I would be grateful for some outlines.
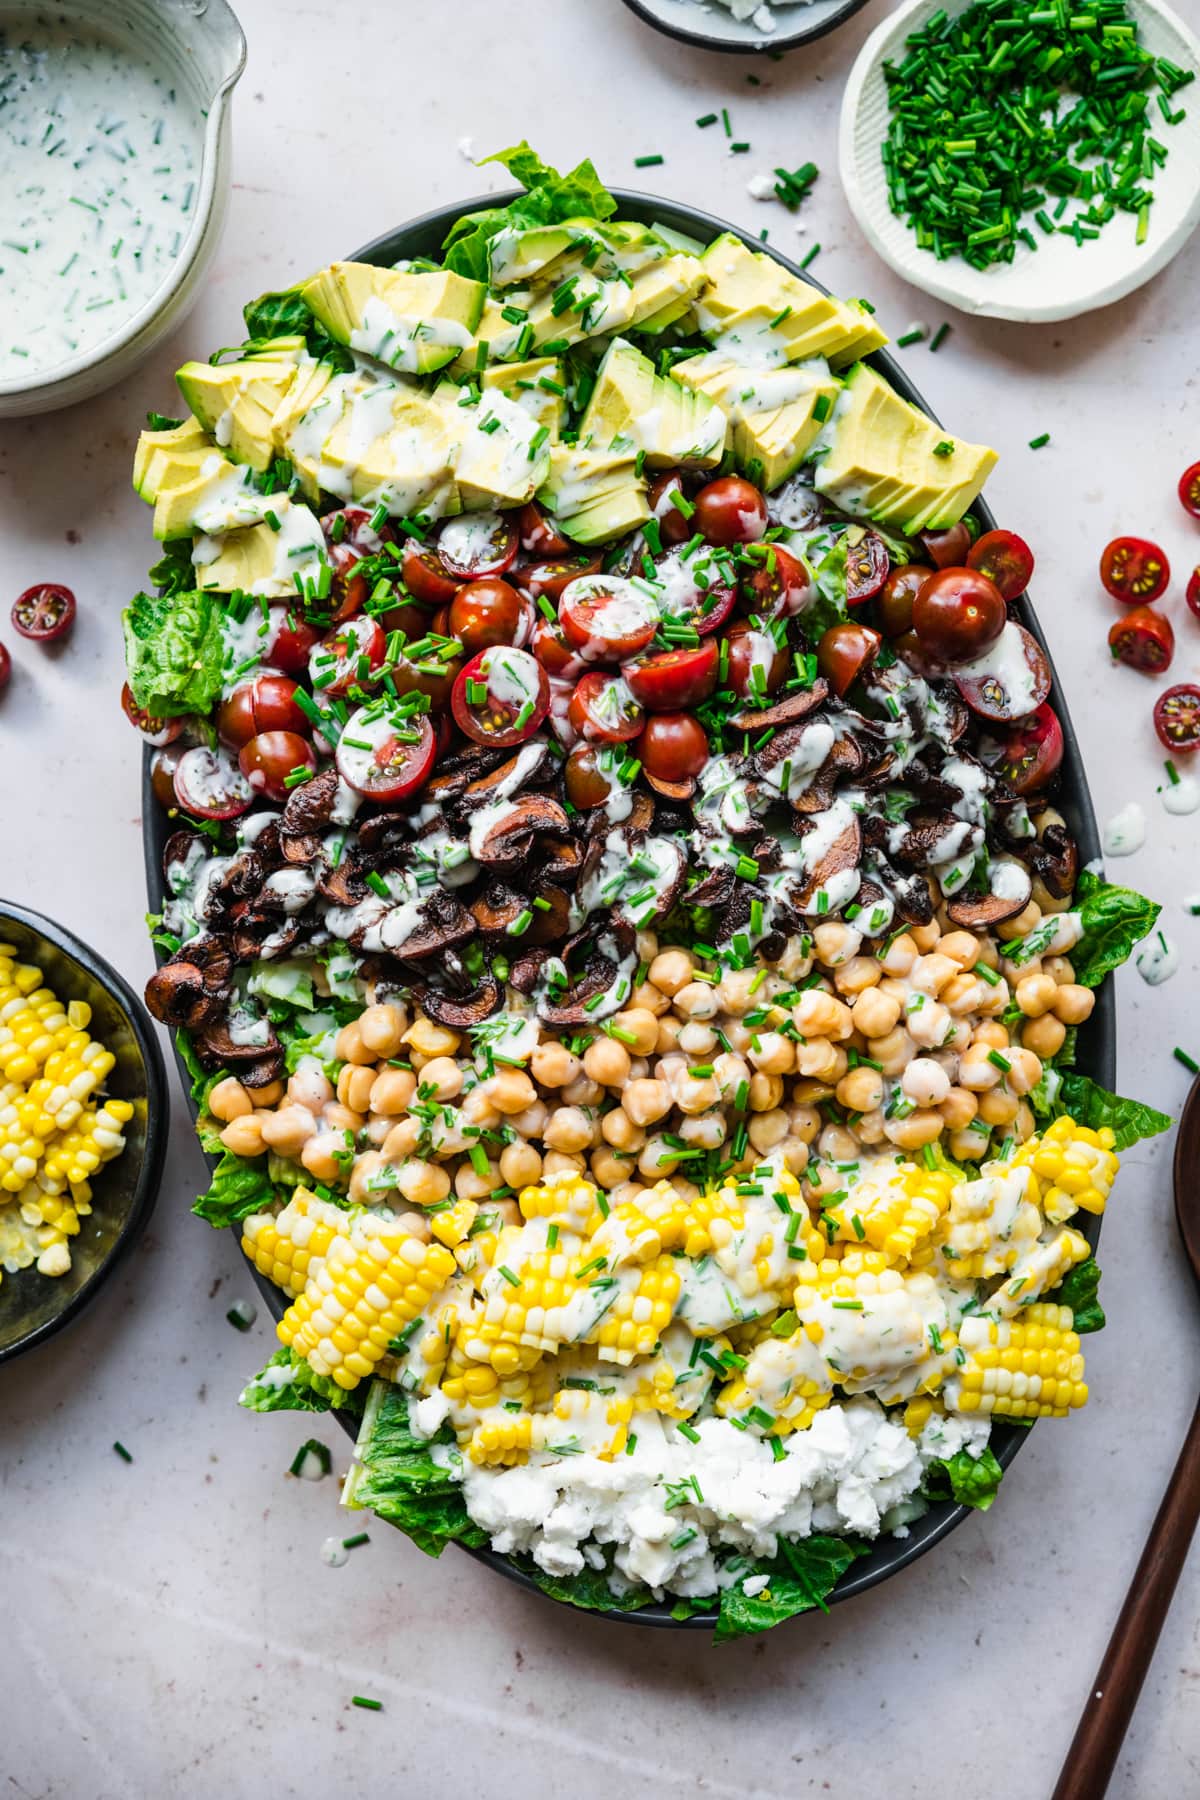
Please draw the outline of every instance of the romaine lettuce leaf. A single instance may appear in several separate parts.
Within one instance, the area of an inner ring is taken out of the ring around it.
[[[168,541],[163,547],[162,555],[149,571],[148,578],[162,597],[194,591],[195,571],[191,558],[192,542],[189,537]]]
[[[961,1449],[951,1458],[932,1461],[927,1467],[923,1490],[933,1500],[953,1499],[958,1504],[985,1511],[993,1504],[1004,1472],[990,1447],[985,1447],[981,1455],[975,1458],[967,1449]]]
[[[506,228],[525,228],[580,217],[607,219],[617,210],[617,204],[602,183],[591,161],[586,159],[565,176],[543,162],[524,140],[518,145],[481,159],[481,163],[500,162],[527,191],[505,207],[490,208],[458,218],[444,241],[445,267],[465,277],[486,281],[489,275],[488,246],[490,239]]]
[[[175,429],[183,423],[182,419],[151,410],[146,413],[146,423],[148,431],[163,431]]]
[[[562,1576],[551,1575],[527,1558],[514,1558],[514,1563],[521,1568],[542,1591],[555,1600],[586,1610],[636,1611],[652,1602],[653,1596],[647,1589],[636,1589],[624,1595],[616,1595],[609,1586],[607,1571],[587,1568],[574,1575]],[[709,1610],[714,1602],[708,1600],[697,1604],[697,1610]]]
[[[811,566],[817,593],[800,614],[800,624],[806,639],[814,648],[825,630],[848,619],[847,585],[848,544],[844,531],[835,540],[827,552]]]
[[[1055,1114],[1067,1113],[1078,1123],[1094,1130],[1107,1126],[1115,1132],[1115,1150],[1123,1151],[1142,1139],[1157,1135],[1169,1129],[1173,1121],[1171,1117],[1143,1103],[1113,1094],[1086,1076],[1069,1068],[1063,1074],[1054,1104]]]
[[[364,1404],[361,1389],[348,1392],[339,1388],[331,1379],[316,1374],[305,1360],[294,1353],[290,1347],[283,1347],[273,1355],[260,1373],[251,1379],[239,1397],[239,1405],[256,1412],[291,1411],[321,1412],[335,1409],[360,1414]],[[274,1370],[288,1370],[287,1380],[272,1380],[267,1372]]]
[[[756,1565],[734,1585],[722,1591],[714,1640],[715,1644],[769,1629],[798,1614],[817,1607],[826,1612],[826,1598],[855,1559],[869,1553],[869,1546],[852,1540],[815,1535],[799,1541],[780,1540],[776,1559]],[[769,1587],[752,1597],[744,1593],[746,1578],[764,1574],[770,1575]]]
[[[1077,880],[1074,903],[1080,913],[1083,932],[1082,940],[1070,954],[1076,982],[1088,988],[1096,988],[1107,974],[1128,960],[1134,949],[1151,931],[1161,910],[1159,905],[1133,890],[1110,883],[1088,870],[1082,870]]]
[[[137,705],[158,717],[207,712],[221,688],[222,662],[221,610],[213,595],[193,590],[164,597],[138,593],[122,615],[129,686]]]
[[[346,372],[354,366],[351,352],[332,338],[305,303],[298,286],[285,290],[265,293],[244,306],[243,317],[251,343],[242,347],[241,354],[262,341],[283,336],[304,336],[309,353],[315,358],[329,363],[335,372]]]
[[[433,1441],[416,1437],[409,1428],[407,1398],[401,1389],[381,1381],[372,1383],[356,1448],[356,1461],[343,1499],[348,1506],[372,1509],[380,1518],[402,1529],[425,1553],[437,1557],[451,1540],[478,1547],[487,1541],[487,1534],[470,1519],[456,1474],[433,1459],[430,1446],[436,1442],[456,1452],[452,1433],[445,1425]]]
[[[261,1159],[247,1160],[225,1150],[218,1164],[207,1192],[197,1200],[192,1209],[194,1214],[217,1228],[238,1223],[251,1214],[265,1209],[280,1197],[270,1179],[265,1164]]]
[[[1089,1257],[1071,1269],[1060,1286],[1045,1297],[1048,1303],[1069,1306],[1074,1314],[1074,1328],[1077,1334],[1082,1335],[1103,1329],[1107,1320],[1098,1297],[1101,1270],[1093,1257]]]

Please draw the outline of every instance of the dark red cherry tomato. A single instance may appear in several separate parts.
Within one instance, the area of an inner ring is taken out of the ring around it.
[[[185,721],[182,717],[162,717],[151,714],[136,704],[128,683],[122,686],[121,703],[126,716],[130,722],[153,747],[163,747],[173,742],[183,732]],[[7,684],[7,676],[0,674],[0,689]]]
[[[1005,626],[1000,637],[976,662],[950,671],[966,704],[979,716],[997,722],[1009,722],[1032,713],[1046,700],[1052,686],[1049,665],[1039,645],[1025,628],[1010,620]]]
[[[200,745],[186,750],[175,764],[173,778],[175,800],[180,809],[196,817],[218,820],[230,819],[245,813],[251,806],[254,792],[239,763],[227,750]]]
[[[549,707],[550,693],[546,671],[528,651],[495,645],[482,651],[465,665],[455,680],[450,700],[455,720],[461,730],[475,742],[495,747],[509,747],[524,741],[538,729]]]
[[[437,606],[448,605],[464,577],[452,576],[435,548],[410,537],[405,543],[401,563],[401,575],[405,587],[415,600],[424,605]]]
[[[393,802],[409,795],[423,783],[433,767],[437,739],[428,717],[415,715],[399,720],[371,707],[358,709],[348,720],[337,745],[336,762],[340,777],[355,791],[375,801]]]
[[[967,566],[981,573],[991,580],[1006,602],[1015,600],[1027,589],[1034,570],[1034,556],[1026,542],[1018,534],[998,529],[983,534],[971,547],[967,556]]]
[[[11,656],[6,646],[0,643],[0,694],[6,689],[11,681],[12,669]]]
[[[710,544],[725,546],[756,541],[765,534],[768,522],[767,504],[764,495],[748,481],[736,476],[725,476],[709,482],[698,491],[694,500],[693,532],[700,531]]]
[[[709,754],[708,738],[701,723],[689,712],[656,713],[648,719],[635,747],[635,752],[647,774],[664,781],[681,782],[697,775],[706,764]]]
[[[1190,752],[1200,749],[1200,688],[1193,684],[1179,684],[1168,689],[1156,700],[1153,716],[1155,729],[1163,746],[1173,752]]]
[[[293,676],[301,676],[308,672],[309,653],[321,637],[321,632],[286,604],[272,604],[269,609],[268,632],[264,642],[263,652],[276,667]]]
[[[438,710],[447,705],[453,684],[463,664],[455,640],[447,639],[441,645],[422,650],[423,640],[418,640],[389,662],[389,673],[397,696],[402,697],[415,692],[428,696],[433,709]],[[453,644],[454,654],[448,654]]]
[[[322,518],[321,522],[332,572],[332,619],[337,624],[361,611],[370,593],[372,583],[360,567],[365,559],[377,554],[383,542],[394,539],[394,533],[385,521],[377,531],[370,522],[373,515],[362,507],[348,506]]]
[[[298,684],[288,676],[270,671],[262,671],[237,684],[219,706],[216,717],[216,727],[220,740],[232,749],[238,749],[259,733],[278,730],[290,731],[302,736],[311,736],[312,722],[296,702]]]
[[[437,543],[437,553],[450,576],[464,581],[503,574],[515,560],[520,542],[517,526],[510,517],[496,512],[464,513],[443,523]]]
[[[1178,492],[1181,503],[1186,511],[1194,518],[1200,519],[1200,462],[1195,462],[1187,469],[1179,479]]]
[[[659,610],[644,590],[622,576],[595,574],[573,581],[563,588],[559,602],[559,620],[565,640],[588,659],[617,661],[635,656],[651,642],[659,625]]]
[[[1174,652],[1174,633],[1169,620],[1147,605],[1133,607],[1113,624],[1107,636],[1113,660],[1145,673],[1160,675],[1170,666]]]
[[[402,632],[407,640],[418,641],[431,630],[431,616],[428,608],[410,599],[398,601],[394,606],[372,613],[387,637],[397,631]],[[448,635],[447,624],[449,608],[445,607],[435,614],[432,629],[443,635]],[[440,627],[437,622],[439,618],[443,621]]]
[[[516,515],[520,547],[527,555],[541,559],[557,557],[565,554],[571,549],[568,540],[561,536],[538,504],[531,501],[521,508]]]
[[[844,696],[853,683],[863,675],[873,664],[883,641],[880,633],[858,622],[847,622],[830,627],[821,637],[817,646],[818,667],[840,698]]]
[[[58,584],[39,584],[24,591],[13,604],[11,614],[13,626],[21,637],[47,644],[65,637],[72,629],[76,613],[76,600],[71,590]]]
[[[335,698],[344,696],[352,686],[367,684],[386,660],[386,638],[379,624],[370,616],[360,614],[333,630],[314,647],[310,654],[309,671],[312,686],[318,697]]]
[[[1192,573],[1189,578],[1185,592],[1186,602],[1190,609],[1196,617],[1200,619],[1200,565]]]
[[[1044,702],[1025,718],[1018,721],[1000,741],[1001,753],[997,771],[1017,795],[1026,795],[1044,787],[1061,765],[1064,752],[1064,740],[1061,725],[1053,709]]]
[[[971,569],[953,567],[937,571],[922,585],[913,603],[913,628],[927,650],[947,666],[973,662],[1001,637],[1008,613],[998,588],[985,576]]]
[[[482,577],[459,588],[448,608],[447,634],[460,640],[469,656],[491,645],[514,644],[520,634],[524,611],[520,595],[508,582],[498,577]]]
[[[166,811],[174,811],[179,805],[174,783],[175,771],[180,760],[187,752],[187,745],[177,742],[169,746],[156,750],[151,758],[150,771],[151,785],[156,801]]]
[[[1159,598],[1166,591],[1170,576],[1169,562],[1161,548],[1150,540],[1134,537],[1122,537],[1114,540],[1105,548],[1100,561],[1100,576],[1106,591],[1115,598],[1129,605],[1147,604]]]
[[[602,558],[582,553],[557,557],[552,560],[538,563],[517,573],[515,577],[523,588],[535,599],[543,596],[557,601],[568,584],[576,580],[599,573],[602,566]]]
[[[590,740],[614,743],[633,739],[642,729],[645,715],[623,676],[592,671],[582,677],[571,695],[568,707],[568,721],[575,731]]]
[[[794,555],[779,545],[772,543],[755,552],[753,569],[742,574],[740,588],[747,611],[767,619],[792,616],[802,611],[812,592],[812,581],[804,564]]]
[[[920,564],[904,564],[891,569],[877,598],[877,616],[884,635],[890,638],[897,638],[912,630],[913,603],[919,590],[935,572],[931,567]]]
[[[888,575],[891,565],[887,550],[881,539],[873,532],[866,532],[856,543],[847,542],[846,596],[848,605],[852,607],[864,603],[879,593]]]
[[[707,637],[697,646],[667,650],[625,665],[622,672],[635,701],[650,712],[672,712],[698,705],[714,691],[718,684],[720,657],[717,641]]]
[[[656,477],[649,487],[647,499],[653,516],[658,522],[660,540],[665,545],[679,545],[688,541],[694,534],[694,520],[684,515],[672,501],[671,496],[681,496],[683,492],[681,477],[677,471],[668,471]]]
[[[780,645],[765,620],[753,619],[735,621],[725,637],[727,661],[726,675],[720,684],[741,698],[773,695],[782,686],[790,666],[790,654],[786,639]],[[681,700],[680,705],[695,703]]]
[[[586,665],[566,641],[559,623],[547,619],[539,613],[533,625],[530,648],[537,660],[552,676],[571,677],[585,673]]]
[[[285,801],[290,791],[288,777],[298,770],[315,772],[317,764],[316,754],[310,742],[299,734],[288,730],[269,730],[258,734],[242,745],[238,755],[238,766],[255,794],[276,801]]]
[[[970,529],[961,521],[941,531],[928,531],[919,533],[919,540],[929,561],[938,569],[964,565],[972,543]]]
[[[891,640],[891,646],[896,654],[912,672],[924,678],[935,678],[947,673],[945,665],[926,649],[914,630],[910,630]]]
[[[579,743],[567,756],[564,768],[564,784],[567,798],[576,809],[586,812],[605,803],[614,787],[621,787],[615,771],[624,759],[624,753],[593,743]]]

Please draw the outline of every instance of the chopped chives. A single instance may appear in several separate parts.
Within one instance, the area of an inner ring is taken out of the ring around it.
[[[332,1467],[332,1458],[328,1447],[320,1441],[310,1438],[303,1443],[296,1453],[289,1468],[289,1473],[294,1476],[299,1475],[308,1456],[313,1455],[320,1464],[323,1475],[328,1475]]]
[[[376,1711],[382,1710],[382,1702],[371,1698],[356,1695],[352,1697],[352,1704],[362,1709]]]
[[[704,128],[718,122],[718,114],[714,112],[699,117],[694,121],[697,127]]]
[[[643,168],[663,165],[664,157],[660,154],[655,153],[634,158],[634,167]]]
[[[1176,1060],[1193,1074],[1200,1074],[1200,1064],[1184,1050],[1177,1046],[1173,1051],[1173,1055]]]
[[[1042,448],[1050,443],[1050,434],[1045,432],[1029,441],[1029,448],[1035,450]]]
[[[112,1449],[121,1459],[127,1463],[132,1463],[133,1459],[132,1455],[124,1445],[119,1441],[114,1441]]]
[[[921,326],[916,326],[896,338],[895,343],[898,348],[904,348],[923,341],[926,336],[925,328]]]
[[[230,1325],[242,1332],[249,1332],[257,1317],[257,1309],[248,1302],[238,1300],[226,1313],[227,1320]]]
[[[820,244],[816,242],[809,250],[798,266],[802,269],[806,269],[813,263],[820,252],[821,248]]]
[[[369,1534],[364,1531],[352,1535],[342,1541],[342,1547],[347,1550],[353,1549],[369,1543],[370,1539]]]

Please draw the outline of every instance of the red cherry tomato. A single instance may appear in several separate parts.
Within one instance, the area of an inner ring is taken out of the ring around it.
[[[948,568],[937,571],[922,585],[913,603],[913,628],[928,652],[947,666],[975,661],[999,639],[1008,617],[1003,598],[993,583],[983,574],[964,568]]]
[[[315,773],[317,758],[311,743],[297,733],[286,730],[269,730],[258,734],[242,745],[238,755],[239,768],[255,794],[276,801],[285,801],[290,791],[287,777],[300,768]]]
[[[891,566],[887,550],[881,539],[873,532],[866,532],[858,541],[847,545],[846,603],[852,607],[864,603],[875,596],[883,587]]]
[[[220,740],[232,749],[238,749],[258,733],[279,730],[290,731],[302,736],[311,736],[312,722],[296,702],[298,684],[288,676],[270,671],[262,671],[237,684],[219,706],[216,717],[216,727]]]
[[[63,638],[72,629],[76,613],[76,600],[70,589],[57,584],[39,584],[24,591],[13,604],[11,615],[13,626],[21,637],[47,644]]]
[[[521,631],[524,610],[520,595],[508,582],[498,577],[482,577],[459,588],[448,608],[447,634],[462,641],[465,650],[470,656],[491,645],[515,644]]]
[[[1196,462],[1186,469],[1178,482],[1178,492],[1181,503],[1186,511],[1194,518],[1200,519],[1200,462]]]
[[[136,704],[128,683],[122,686],[121,703],[126,716],[130,722],[153,747],[163,747],[173,742],[183,732],[185,721],[182,717],[161,717],[151,714]],[[0,689],[7,684],[7,675],[0,674]],[[8,658],[5,650],[2,657]]]
[[[624,754],[595,744],[580,743],[569,753],[564,766],[564,784],[567,798],[573,806],[582,811],[593,809],[606,801],[615,786],[620,787],[615,768],[624,760]],[[614,764],[610,770],[607,765],[610,761]]]
[[[264,644],[264,653],[276,667],[293,676],[300,676],[307,673],[310,650],[320,639],[320,631],[285,604],[272,604],[269,609],[268,631]]]
[[[567,643],[558,620],[551,621],[539,614],[533,626],[530,648],[539,663],[553,676],[574,676],[584,673],[586,665]]]
[[[944,665],[927,651],[914,630],[910,630],[891,640],[891,648],[910,670],[926,679],[940,676],[946,673]]]
[[[516,515],[520,547],[527,555],[542,559],[562,556],[570,550],[570,543],[559,534],[539,505],[531,501],[521,508]]]
[[[319,699],[344,697],[352,686],[367,684],[386,660],[386,638],[379,624],[369,616],[360,614],[333,630],[314,647],[310,654],[309,671],[312,686]]]
[[[623,676],[592,671],[582,677],[571,695],[568,707],[568,720],[574,730],[588,739],[614,743],[632,739],[643,729],[644,715]]]
[[[1000,741],[1001,753],[997,771],[1017,795],[1026,795],[1044,787],[1061,765],[1064,752],[1064,740],[1061,725],[1053,709],[1044,702],[1025,718],[1016,723]]]
[[[652,641],[659,624],[659,610],[645,592],[624,577],[596,574],[571,582],[563,589],[559,602],[559,619],[565,639],[589,660],[622,660],[636,655]]]
[[[358,567],[365,559],[377,554],[383,542],[394,539],[394,533],[385,521],[378,531],[370,525],[372,514],[362,507],[348,506],[322,518],[321,523],[333,576],[332,593],[334,622],[339,623],[361,611],[370,593],[371,581]]]
[[[401,561],[401,575],[405,587],[415,600],[424,605],[435,606],[447,605],[452,600],[460,581],[469,578],[452,576],[435,548],[410,537],[405,543]]]
[[[186,750],[175,764],[173,778],[175,800],[180,809],[196,817],[224,820],[239,816],[249,810],[253,799],[253,789],[234,758],[227,750],[200,745]]]
[[[6,689],[11,681],[12,669],[11,656],[6,646],[0,643],[0,694]]]
[[[736,476],[724,476],[710,482],[699,490],[694,500],[693,532],[699,530],[710,544],[725,546],[756,541],[766,533],[768,521],[767,505],[764,495],[748,481]]]
[[[1163,746],[1171,752],[1191,752],[1200,749],[1200,688],[1193,684],[1181,684],[1170,688],[1160,695],[1155,704],[1153,715],[1155,729]]]
[[[941,531],[920,532],[919,540],[929,561],[938,569],[964,565],[972,543],[970,530],[962,521]]]
[[[691,714],[683,711],[655,714],[648,719],[635,748],[635,752],[647,774],[665,781],[683,781],[698,774],[707,762],[709,754],[708,738],[700,722]]]
[[[1200,565],[1191,573],[1185,592],[1186,601],[1190,609],[1196,617],[1200,619]]]
[[[831,626],[821,637],[817,646],[818,667],[839,697],[843,697],[854,682],[872,666],[883,641],[880,633],[855,621]]]
[[[625,665],[621,671],[635,701],[650,712],[672,712],[698,705],[714,691],[718,683],[720,657],[717,641],[708,637],[696,647],[667,650]]]
[[[448,521],[442,526],[437,545],[438,554],[448,573],[460,581],[503,574],[514,562],[519,548],[518,528],[510,517],[490,511],[464,514]]]
[[[1005,625],[999,639],[976,662],[950,671],[962,697],[978,716],[997,722],[1008,722],[1032,714],[1046,699],[1052,686],[1049,665],[1039,645],[1025,628],[1011,621]]]
[[[920,564],[904,564],[893,568],[887,576],[877,600],[877,615],[884,634],[890,638],[897,638],[912,630],[913,603],[919,590],[934,573],[933,568]]]
[[[729,557],[698,547],[691,555],[677,549],[668,552],[655,566],[653,580],[656,586],[657,607],[663,616],[689,626],[702,636],[717,630],[731,614],[737,599],[737,584]]]
[[[517,574],[516,578],[524,589],[536,599],[543,596],[553,600],[559,599],[565,587],[575,580],[600,573],[602,558],[579,554],[564,556],[535,564]]]
[[[647,499],[653,516],[658,522],[660,540],[665,545],[678,545],[686,542],[694,535],[693,520],[685,516],[671,500],[671,495],[682,495],[682,482],[678,471],[668,471],[656,477],[649,487]]]
[[[731,626],[725,640],[727,648],[727,674],[721,686],[728,686],[738,698],[770,696],[782,686],[790,666],[790,654],[785,637],[781,646],[766,623],[756,620],[739,620]]]
[[[1105,548],[1100,561],[1100,576],[1106,591],[1115,598],[1127,604],[1138,605],[1153,602],[1165,592],[1170,578],[1170,563],[1161,548],[1149,540],[1135,537],[1122,537],[1114,540]]]
[[[187,754],[187,746],[177,742],[169,746],[156,750],[151,758],[150,771],[152,791],[158,804],[166,811],[173,811],[179,806],[174,783],[175,770],[183,755]]]
[[[1014,600],[1027,589],[1034,570],[1034,555],[1026,543],[1018,534],[998,529],[983,534],[971,547],[967,556],[967,566],[981,573],[991,580],[1006,602]]]
[[[424,782],[434,765],[437,738],[429,719],[421,714],[398,720],[372,708],[360,708],[350,717],[339,740],[336,752],[337,770],[344,781],[357,792],[375,801],[391,802],[404,798]]]
[[[451,696],[453,715],[460,729],[476,742],[495,747],[508,747],[520,743],[532,735],[544,719],[549,706],[550,692],[546,671],[527,651],[496,645],[480,652],[464,666],[455,679]]]
[[[1135,606],[1113,624],[1107,636],[1113,660],[1145,673],[1160,675],[1170,666],[1174,652],[1174,633],[1169,620],[1148,606]]]
[[[812,581],[804,564],[794,555],[773,542],[754,554],[754,568],[743,575],[739,586],[748,611],[767,619],[794,615],[802,611],[812,592]]]

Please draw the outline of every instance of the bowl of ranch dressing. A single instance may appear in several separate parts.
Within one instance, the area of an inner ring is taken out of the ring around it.
[[[220,234],[230,185],[230,96],[245,64],[245,37],[226,0],[74,0],[50,6],[31,0],[0,0],[0,369],[0,418],[22,416],[81,401],[121,378],[181,319],[197,293]]]

